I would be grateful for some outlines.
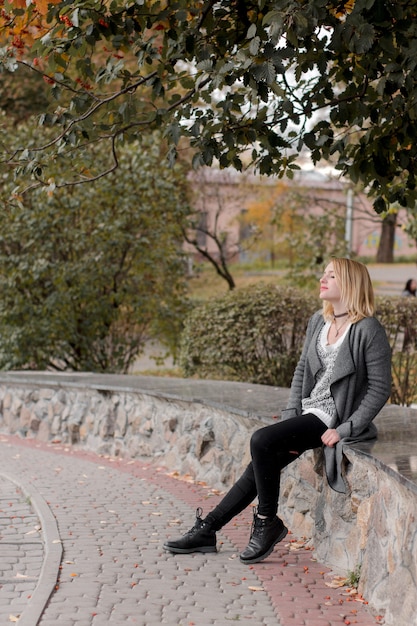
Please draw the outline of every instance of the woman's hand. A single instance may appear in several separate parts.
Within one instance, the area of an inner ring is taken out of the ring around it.
[[[340,441],[340,437],[336,430],[334,429],[329,429],[324,432],[324,433],[321,438],[323,444],[327,446],[332,447],[339,441]]]

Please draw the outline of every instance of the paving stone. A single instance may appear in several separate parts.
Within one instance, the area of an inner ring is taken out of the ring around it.
[[[66,448],[56,450],[53,446],[19,440],[13,437],[3,437],[0,461],[0,485],[6,488],[0,503],[0,547],[9,550],[5,564],[11,573],[18,564],[22,572],[36,576],[31,584],[0,584],[0,623],[7,623],[13,611],[26,626],[121,626],[125,624],[182,626],[237,623],[261,626],[317,626],[336,625],[349,611],[337,604],[340,592],[325,587],[321,565],[311,563],[311,553],[303,551],[294,554],[288,546],[280,545],[267,562],[250,567],[244,566],[238,559],[239,551],[246,545],[251,526],[251,510],[246,511],[224,529],[219,537],[219,554],[170,555],[161,548],[166,537],[180,534],[193,525],[195,510],[202,500],[207,511],[218,501],[219,496],[209,497],[203,487],[172,478],[165,470],[138,461],[116,460]],[[42,576],[49,575],[50,598],[45,602],[38,620],[30,622],[27,617],[42,584],[41,571],[45,556],[47,538],[29,498],[4,476],[10,473],[21,478],[48,507],[56,522],[63,551],[59,569],[55,573],[42,570]],[[355,622],[361,626],[370,626],[376,622],[361,604]],[[26,533],[38,527],[35,543],[28,541]],[[14,545],[1,545],[6,533]],[[335,606],[326,606],[328,595],[334,599]],[[14,506],[19,512],[19,521],[14,515]]]

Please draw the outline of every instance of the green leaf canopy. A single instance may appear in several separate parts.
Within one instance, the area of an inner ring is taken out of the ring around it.
[[[41,123],[56,126],[55,140],[48,144],[39,139],[32,147],[44,160],[43,173],[57,152],[67,151],[80,154],[70,182],[81,181],[82,155],[94,141],[109,141],[115,150],[115,139],[135,140],[145,128],[161,127],[171,145],[170,156],[173,160],[184,136],[194,149],[194,166],[219,162],[221,167],[254,165],[261,173],[283,175],[293,170],[298,155],[307,145],[313,162],[330,158],[341,173],[368,187],[375,198],[375,209],[381,213],[389,202],[412,207],[416,200],[417,33],[416,2],[381,0],[296,0],[216,1],[190,0],[125,2],[120,0],[67,1],[50,4],[44,19],[44,32],[25,55],[23,42],[6,45],[0,53],[1,62],[7,72],[24,63],[50,84],[54,102],[50,112],[42,116]],[[47,178],[40,174],[31,154],[5,147],[2,157],[20,173],[22,164],[41,184],[47,184]],[[15,9],[16,3],[6,5],[11,25],[13,17],[37,19],[41,2],[33,2],[25,9]]]

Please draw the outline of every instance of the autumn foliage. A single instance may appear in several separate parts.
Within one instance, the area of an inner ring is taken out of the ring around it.
[[[1,2],[2,7],[0,15],[0,30],[2,42],[7,43],[20,55],[28,53],[34,41],[46,34],[50,27],[47,22],[46,17],[49,5],[59,4],[60,0],[34,0],[27,6],[26,0],[14,0],[10,2]]]

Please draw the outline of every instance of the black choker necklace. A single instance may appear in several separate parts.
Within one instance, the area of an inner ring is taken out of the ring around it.
[[[337,315],[333,314],[334,319],[336,319],[347,316],[348,314],[348,312],[344,312],[346,313],[339,314]]]

